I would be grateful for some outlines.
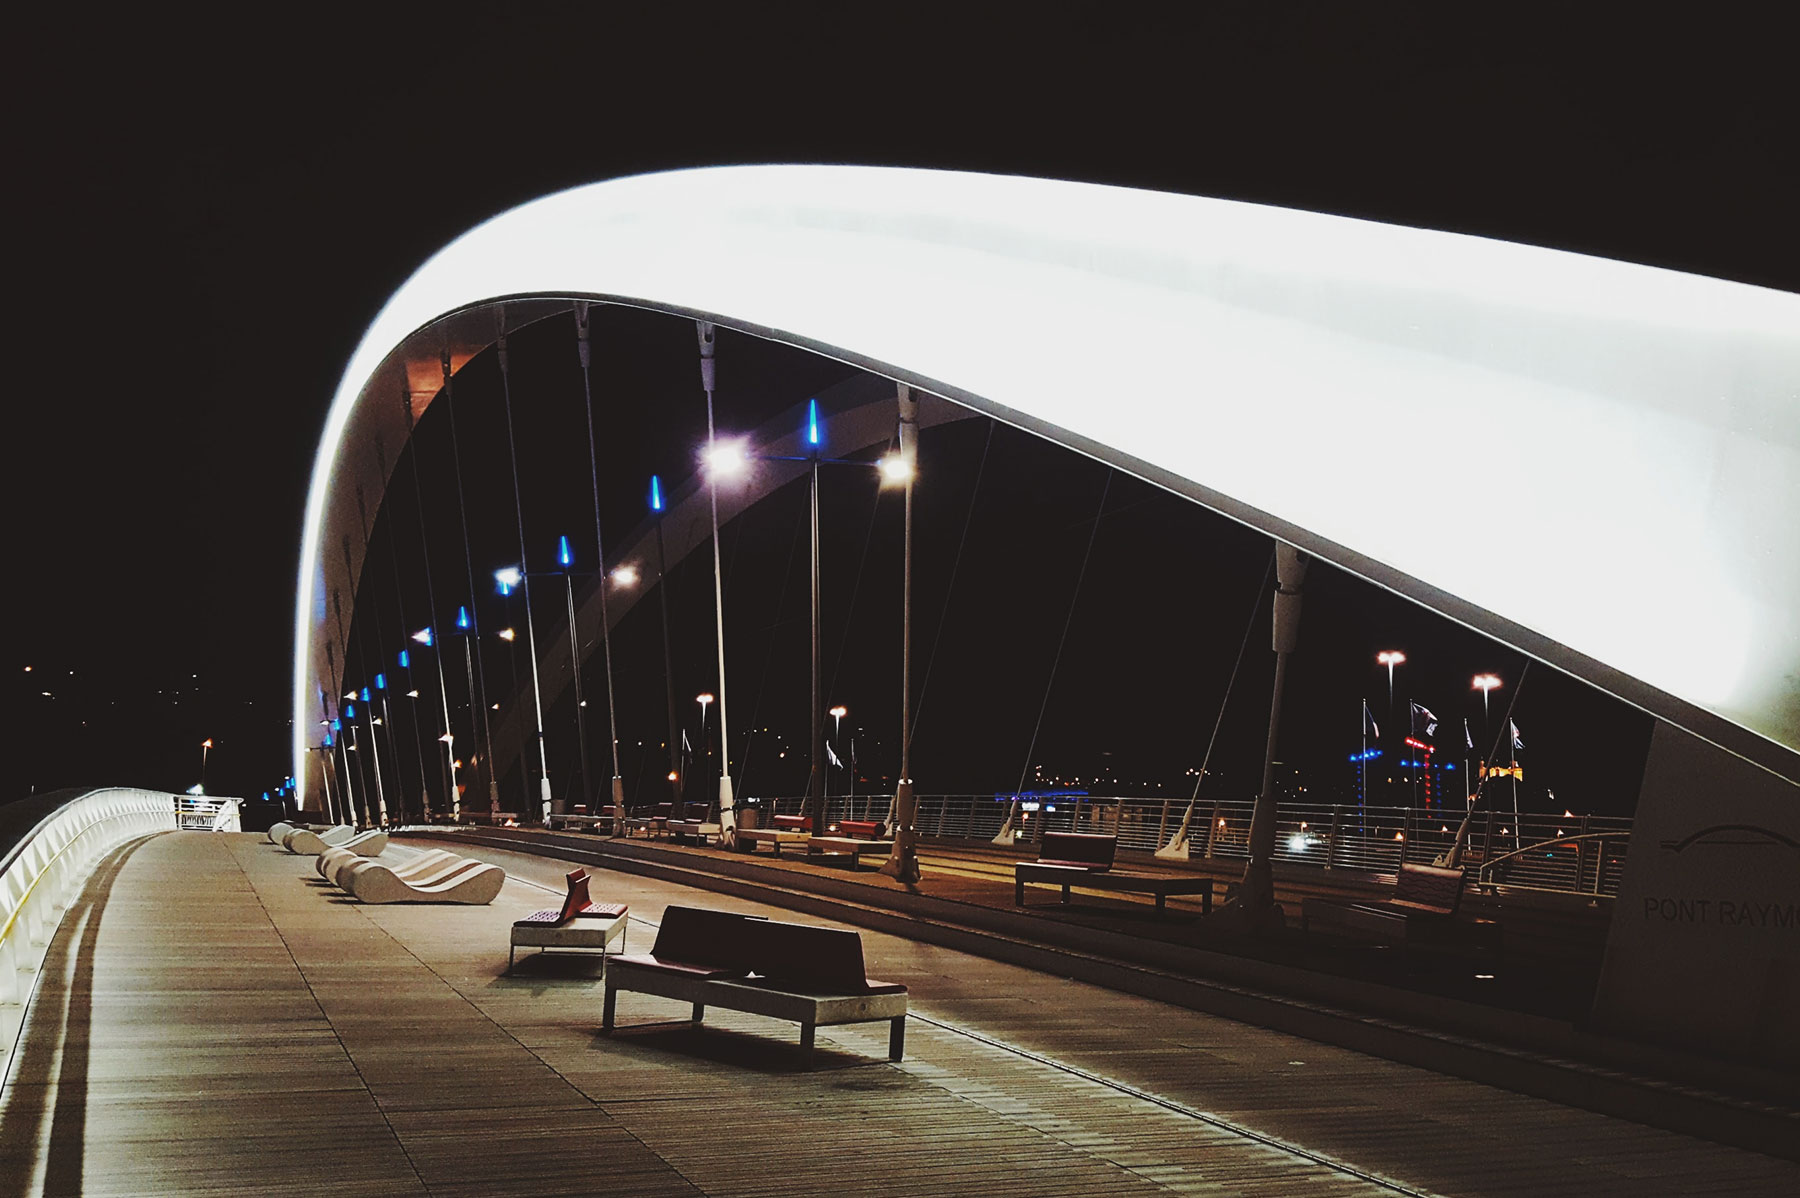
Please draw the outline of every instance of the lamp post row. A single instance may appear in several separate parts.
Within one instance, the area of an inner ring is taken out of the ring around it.
[[[903,585],[901,768],[895,803],[896,849],[887,869],[907,881],[917,878],[910,772],[911,710],[911,646],[910,625],[912,486],[916,457],[917,401],[903,384],[900,388],[900,452],[877,463],[885,479],[904,486],[905,554]],[[716,382],[716,330],[710,322],[698,321],[697,330],[708,420],[706,480],[712,528],[721,759],[718,797],[722,840],[735,840],[736,816],[730,773],[722,576],[718,530],[718,486],[732,453],[742,460],[741,446],[722,450],[712,409]],[[520,588],[524,596],[540,770],[540,815],[547,822],[554,806],[543,724],[542,690],[535,647],[535,624],[530,605],[530,572],[525,569],[526,545],[510,399],[510,374],[503,307],[497,311],[498,349],[520,549],[520,565],[495,572],[502,596]],[[824,759],[822,655],[819,610],[819,465],[837,460],[822,458],[816,399],[809,404],[806,438],[809,468],[812,580],[812,761],[807,790],[817,820],[821,820],[830,782]],[[587,303],[576,309],[579,352],[584,378],[591,469],[594,473],[596,545],[601,577],[602,635],[606,661],[609,727],[613,767],[611,793],[616,828],[623,813],[623,789],[612,682],[609,621],[604,608],[607,573],[599,519],[597,455],[595,451],[591,399],[591,357]],[[584,794],[590,790],[580,673],[581,653],[573,597],[573,555],[566,535],[559,540],[558,561],[564,575]],[[439,679],[445,730],[443,736],[453,817],[461,814],[454,739],[440,658]],[[388,821],[374,724],[392,725],[383,674],[377,674],[386,720],[375,720],[366,687],[379,818]],[[675,699],[671,680],[666,697],[670,727],[670,779],[678,802],[682,796]],[[652,476],[651,507],[657,517],[658,583],[666,583],[667,559],[660,518],[663,507],[660,478]],[[673,679],[665,585],[661,589],[666,679]],[[472,637],[476,631],[466,609],[459,609],[458,629]],[[413,634],[413,640],[430,647],[435,643],[434,629],[429,626]],[[342,720],[329,718],[323,749],[329,749]],[[355,695],[346,694],[346,716],[353,721]],[[356,725],[350,723],[350,749],[359,749]],[[495,779],[491,743],[487,747],[489,779]],[[473,685],[472,650],[465,639],[465,651]],[[830,710],[835,724],[848,710],[840,706]],[[410,666],[407,651],[401,650],[401,666]],[[346,757],[346,785],[354,790]],[[429,816],[429,795],[421,797]]]

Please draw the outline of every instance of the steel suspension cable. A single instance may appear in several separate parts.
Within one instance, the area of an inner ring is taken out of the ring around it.
[[[607,606],[607,578],[602,530],[591,376],[590,307],[584,300],[576,304],[579,358],[582,370],[593,495],[599,593],[609,731],[612,754],[612,791],[615,808],[622,807],[622,778],[613,679],[613,665],[610,647],[610,625]],[[614,810],[615,820],[623,817],[623,810]],[[581,662],[576,662],[573,667],[578,676]]]
[[[471,626],[464,636],[473,639],[473,650],[469,655],[474,667],[469,678],[471,708],[480,711],[481,752],[488,780],[490,810],[498,810],[498,778],[492,756],[493,747],[484,669],[479,639],[480,619],[477,608],[462,470],[460,463],[460,446],[453,397],[453,378],[448,348],[444,349],[441,361],[444,380],[444,392],[451,437],[453,472],[456,486],[459,522],[463,540],[466,584],[468,589]],[[472,733],[477,729],[471,712]]]
[[[1079,597],[1114,476],[1114,468],[1109,466],[1099,503],[1078,574],[1044,694],[1028,750],[1014,794],[1015,804],[1018,794],[1022,792],[1045,716],[1069,630],[1078,604]]]
[[[412,631],[406,617],[397,533],[395,529],[397,514],[390,508],[390,517],[386,527],[390,558],[394,580],[396,608],[401,630],[401,641],[403,648]],[[410,712],[420,781],[422,806],[428,786],[425,764],[425,752],[419,726],[417,707]],[[378,435],[373,443],[382,479],[389,478],[384,444]],[[402,387],[402,398],[410,413],[411,400],[410,388]],[[409,653],[405,667],[407,682],[411,684],[412,674]],[[401,793],[402,819],[404,823],[404,795]],[[409,685],[409,690],[417,689]]]
[[[451,725],[441,649],[437,647],[435,632],[438,616],[425,515],[422,487],[419,446],[414,442],[411,460],[416,513],[430,621],[427,627],[433,629],[430,645],[433,649],[446,736],[452,737],[446,744],[445,757],[441,763],[447,800],[452,811],[458,809],[454,760],[454,735]],[[405,415],[409,442],[416,430],[409,394],[405,398]],[[428,793],[421,800],[426,823],[431,815]],[[447,346],[443,352],[444,360],[448,360],[449,352]]]
[[[748,771],[750,767],[750,752],[756,732],[756,722],[772,662],[775,645],[775,634],[782,622],[781,617],[791,585],[794,560],[800,540],[800,532],[808,523],[808,512],[803,509],[790,539],[790,548],[782,578],[783,582],[773,623],[768,628],[769,637],[765,653],[765,660],[753,701],[744,754],[740,764],[739,788],[748,794]]]
[[[981,458],[976,473],[964,524],[950,575],[943,605],[943,610],[922,677],[908,741],[916,740],[918,724],[934,663],[948,617],[952,597],[966,546],[979,491],[997,423],[990,419]]]
[[[510,470],[515,500],[520,556],[520,580],[522,596],[527,611],[528,655],[532,666],[534,706],[536,718],[536,737],[540,754],[540,789],[541,815],[547,821],[550,814],[550,785],[541,701],[541,691],[533,621],[529,618],[530,604],[529,573],[515,437],[511,406],[508,349],[505,331],[504,306],[496,307],[497,352],[503,387],[503,403],[508,439]]]
[[[1269,563],[1256,590],[1243,637],[1215,721],[1190,800],[1177,831],[1169,843],[1171,847],[1186,839],[1201,787],[1209,769],[1210,759],[1220,731],[1226,711],[1261,609],[1262,597],[1267,591],[1269,582],[1275,568],[1275,557],[1272,552]]]

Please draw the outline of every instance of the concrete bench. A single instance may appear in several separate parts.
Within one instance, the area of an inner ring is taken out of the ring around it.
[[[678,842],[704,845],[711,839],[717,838],[722,832],[722,825],[700,819],[687,819],[683,820],[669,819],[665,823],[668,834]]]
[[[616,993],[622,989],[690,1003],[693,1023],[700,1023],[708,1005],[799,1023],[802,1052],[810,1065],[817,1026],[883,1021],[889,1022],[889,1060],[899,1061],[903,1055],[907,992],[905,986],[866,978],[859,935],[854,932],[686,907],[668,907],[650,955],[613,957],[606,970],[603,1029],[610,1033],[615,1027]]]
[[[1493,948],[1500,944],[1500,924],[1489,920],[1458,921],[1457,915],[1465,883],[1464,870],[1403,863],[1400,867],[1395,887],[1389,899],[1356,902],[1309,896],[1302,901],[1301,930],[1309,932],[1314,924],[1334,930],[1360,934],[1387,941],[1428,943],[1459,939]]]
[[[513,923],[509,940],[508,975],[513,969],[517,947],[537,947],[541,954],[548,950],[599,950],[604,960],[608,948],[617,942],[622,950],[625,945],[628,905],[621,903],[596,904],[590,900],[588,871],[579,868],[566,875],[567,894],[561,908],[537,912]]]
[[[1072,885],[1112,892],[1152,895],[1158,916],[1166,912],[1166,898],[1175,895],[1200,895],[1204,912],[1210,914],[1214,884],[1210,877],[1113,873],[1117,836],[1096,834],[1045,832],[1042,839],[1038,861],[1015,863],[1015,905],[1025,906],[1024,889],[1027,883],[1043,883],[1061,887],[1061,904],[1068,904]]]
[[[881,838],[885,827],[880,821],[844,819],[837,826],[842,835],[813,836],[806,844],[807,855],[846,855],[850,857],[852,870],[859,867],[861,854],[871,852],[891,852],[894,842]]]

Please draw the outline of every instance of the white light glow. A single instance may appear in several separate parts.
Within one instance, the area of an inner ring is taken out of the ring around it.
[[[639,580],[639,572],[635,566],[623,565],[613,570],[610,576],[615,585],[622,587],[628,587],[635,586]]]
[[[701,459],[710,475],[721,480],[733,478],[742,473],[748,463],[748,456],[745,444],[741,439],[718,439],[710,446],[702,450]]]
[[[903,483],[913,478],[914,468],[912,459],[896,453],[888,455],[881,460],[880,469],[885,482],[894,484]]]
[[[436,254],[388,300],[351,359],[326,420],[308,497],[297,582],[295,729],[325,675],[331,547],[356,527],[349,445],[389,393],[364,392],[391,351],[441,317],[504,296],[624,295],[638,305],[758,331],[939,391],[1193,497],[1415,598],[1680,722],[1689,703],[1791,749],[1800,749],[1800,706],[1793,681],[1800,631],[1800,296],[1543,248],[1227,201],[1027,178],[852,167],[738,167],[617,179],[549,196],[492,219]],[[1466,492],[1469,453],[1506,463],[1504,562],[1488,537],[1421,536],[1416,512]],[[1405,430],[1405,468],[1370,469],[1392,459],[1396,430]],[[295,732],[295,774],[303,777],[304,739]]]
[[[510,627],[500,629],[497,635],[503,640],[509,642],[515,641],[516,637],[516,631]]]
[[[494,572],[494,577],[498,583],[507,588],[514,588],[519,586],[523,576],[521,570],[516,567],[505,567]]]

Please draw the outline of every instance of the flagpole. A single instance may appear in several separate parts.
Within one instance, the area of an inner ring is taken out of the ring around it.
[[[1359,790],[1359,824],[1360,824],[1366,800],[1368,745],[1368,704],[1364,697],[1360,714],[1361,736],[1361,755],[1359,759],[1361,770],[1361,784]]]

